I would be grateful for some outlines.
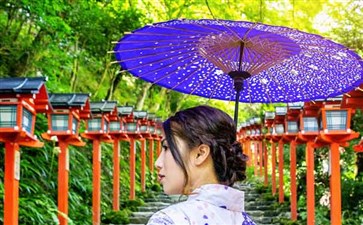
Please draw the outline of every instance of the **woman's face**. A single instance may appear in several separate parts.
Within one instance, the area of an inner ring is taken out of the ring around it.
[[[155,163],[155,165],[158,170],[158,177],[159,181],[163,187],[164,192],[169,195],[178,194],[182,194],[184,187],[186,178],[182,169],[177,163],[173,157],[170,149],[168,144],[164,138],[162,141],[162,150],[158,158]],[[178,148],[181,152],[180,153],[184,161],[188,150],[185,143],[179,138],[175,136],[175,141]]]

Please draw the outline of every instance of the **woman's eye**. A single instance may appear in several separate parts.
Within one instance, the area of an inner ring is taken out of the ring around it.
[[[168,150],[170,148],[167,146],[163,145],[162,148],[164,151]]]

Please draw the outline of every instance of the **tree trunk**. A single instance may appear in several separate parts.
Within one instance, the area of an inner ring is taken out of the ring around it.
[[[71,82],[70,80],[71,88],[72,92],[74,92],[76,87],[77,76],[79,68],[78,57],[79,53],[78,55],[78,38],[76,38],[75,43],[75,48],[74,50],[77,56],[74,60],[73,62],[73,66],[71,74]]]
[[[153,112],[158,112],[160,108],[160,103],[162,102],[154,102],[154,103],[151,107],[150,111]],[[164,96],[166,96],[166,93],[167,89],[166,88],[162,88],[159,93],[159,95]]]
[[[144,105],[145,100],[148,94],[149,89],[151,88],[152,84],[150,83],[145,82],[142,86],[142,95],[139,95],[138,100],[137,98],[137,102],[136,109],[138,110],[142,110]]]
[[[109,69],[110,65],[110,61],[107,59],[109,58],[105,59],[104,66],[105,70],[104,68],[101,79],[98,84],[99,84],[96,91],[95,90],[94,96],[97,96],[99,91],[100,91],[101,86],[105,79],[108,74]]]
[[[118,71],[115,77],[112,81],[110,86],[107,92],[107,94],[105,98],[105,99],[109,101],[110,100],[113,98],[114,93],[118,86],[121,81],[124,74],[124,72],[120,71]]]

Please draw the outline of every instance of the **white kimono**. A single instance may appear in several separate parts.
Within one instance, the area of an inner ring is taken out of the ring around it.
[[[170,206],[155,213],[149,220],[148,225],[256,225],[244,211],[244,192],[238,190],[227,186],[216,184],[206,184],[194,190],[187,200]]]

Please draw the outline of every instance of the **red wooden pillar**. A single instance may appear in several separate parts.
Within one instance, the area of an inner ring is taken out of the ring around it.
[[[340,163],[340,159],[339,144],[335,143],[331,143],[333,144],[330,144],[331,158],[330,166],[331,170],[330,186],[331,198],[331,224],[333,225],[337,225],[341,224],[341,182]]]
[[[258,143],[259,143],[259,161],[260,175],[262,178],[263,174],[263,162],[264,164],[263,155],[264,148],[263,145],[264,145],[261,139]]]
[[[135,198],[135,150],[136,152],[135,144],[135,140],[132,138],[130,138],[130,173],[130,193],[129,198],[130,200],[134,200]]]
[[[20,157],[19,144],[10,142],[5,142],[5,176],[4,182],[5,186],[4,205],[4,225],[18,225],[18,206],[19,190],[20,168]]]
[[[93,218],[93,225],[99,225],[100,223],[100,211],[101,191],[101,147],[100,140],[98,139],[93,139],[93,197],[92,202],[93,210],[92,208]]]
[[[271,142],[272,160],[271,158],[272,163],[271,167],[272,173],[271,179],[272,187],[272,194],[275,195],[276,193],[276,170],[275,172],[276,164],[276,147],[274,142]]]
[[[68,224],[68,217],[67,219],[68,211],[68,191],[69,175],[68,177],[69,169],[69,160],[68,143],[62,140],[59,140],[59,144],[60,152],[58,158],[58,164],[59,162],[58,169],[58,209],[60,213],[58,213],[58,217],[60,225],[64,225]]]
[[[268,184],[268,153],[267,142],[264,142],[264,148],[263,146],[264,152],[264,185],[267,186]]]
[[[154,143],[153,139],[149,139],[149,169],[153,174],[154,170]]]
[[[146,163],[146,155],[145,146],[146,142],[144,138],[140,140],[141,144],[141,191],[144,192],[145,192],[145,176],[146,170],[145,172],[146,167],[145,169]]]
[[[307,167],[306,176],[307,202],[307,225],[311,225],[315,224],[315,197],[315,193],[314,166],[314,144],[312,141],[308,141],[306,145],[306,161]]]
[[[161,150],[161,141],[159,138],[157,141],[157,148],[156,150],[157,154],[157,158],[160,154]]]
[[[283,155],[284,149],[284,144],[282,140],[281,139],[278,143],[278,147],[279,151],[278,155],[279,157],[279,203],[283,203],[284,201],[284,175],[283,171],[284,161]]]
[[[119,140],[117,139],[114,140],[113,157],[113,210],[118,211],[120,208],[119,202],[120,182],[120,149]]]
[[[258,142],[254,142],[256,141],[252,142],[254,147],[253,146],[254,153],[253,151],[254,157],[253,156],[254,160],[254,175],[257,176],[258,174],[258,161],[259,161],[258,157],[259,153],[258,155],[259,147]]]
[[[294,221],[298,220],[297,219],[297,194],[296,175],[296,141],[291,141],[290,146],[290,164],[291,190],[291,194],[290,198],[291,204],[291,219]]]

